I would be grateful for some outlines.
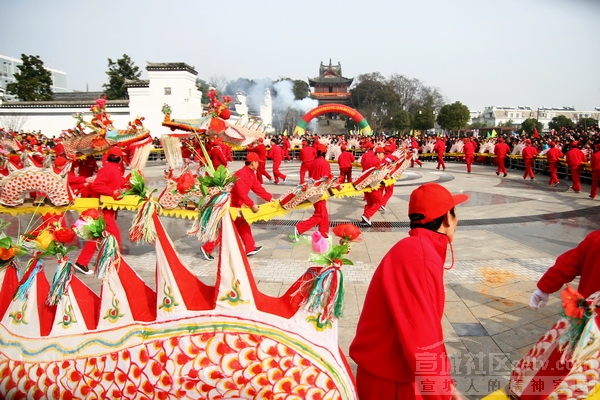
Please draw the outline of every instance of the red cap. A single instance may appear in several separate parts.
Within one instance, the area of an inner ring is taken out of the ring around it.
[[[572,147],[574,147],[578,146],[579,142],[578,144],[578,141],[573,141],[571,144]]]
[[[342,145],[341,148],[342,151],[346,151],[347,149],[348,148],[344,145]]]
[[[372,142],[368,141],[369,142],[365,142],[363,145],[364,148],[369,149],[373,148],[374,146]]]
[[[531,144],[531,140],[530,139],[526,139],[525,142],[527,144]]]
[[[327,148],[326,146],[322,144],[318,144],[316,147],[317,151],[322,153],[326,153],[327,152]]]
[[[498,142],[504,142],[504,138],[500,137],[498,140]]]
[[[549,144],[550,147],[555,147],[556,145],[557,144],[553,141],[552,140]]]
[[[258,156],[255,152],[248,152],[245,160],[247,162],[259,162],[260,160]]]
[[[108,151],[106,156],[121,157],[123,156],[123,153],[121,149],[115,146],[113,146]]]
[[[260,143],[264,142],[264,140],[261,136],[259,139],[258,137],[258,142]]]
[[[384,151],[387,152],[391,152],[391,147],[389,145],[385,145],[387,146],[384,146]]]
[[[444,186],[432,182],[423,184],[413,191],[410,196],[408,211],[408,215],[417,214],[423,215],[424,219],[410,220],[419,223],[426,223],[442,216],[457,205],[467,200],[469,196],[462,194],[452,195]]]
[[[62,167],[67,164],[68,161],[67,158],[66,158],[62,156],[59,156],[54,159],[54,163],[56,167]]]
[[[375,149],[375,153],[385,153],[385,151],[384,147],[378,147]]]

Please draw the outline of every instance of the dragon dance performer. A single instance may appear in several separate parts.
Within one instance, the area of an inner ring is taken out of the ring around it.
[[[559,182],[557,171],[558,172],[559,159],[565,156],[559,147],[556,147],[556,142],[552,141],[549,143],[550,149],[546,153],[546,158],[548,166],[550,177],[549,181],[549,185],[554,186],[558,186]]]
[[[408,209],[410,224],[409,236],[396,243],[382,259],[374,274],[368,289],[357,327],[356,335],[350,347],[350,356],[357,364],[357,392],[361,400],[404,400],[421,398],[434,399],[462,399],[461,395],[454,387],[450,373],[451,367],[445,346],[442,326],[445,298],[445,290],[443,277],[447,248],[452,243],[458,222],[454,207],[468,199],[465,194],[453,195],[444,187],[436,183],[425,183],[411,193]],[[423,370],[418,366],[428,364]]]
[[[381,186],[382,196],[382,204],[379,211],[385,211],[387,204],[389,200],[393,195],[394,189],[394,184],[389,184],[391,185],[386,186],[382,184]],[[387,164],[397,161],[397,157],[392,154],[391,146],[387,145],[383,148],[385,152],[383,158]]]
[[[329,216],[327,208],[326,200],[319,200],[313,204],[314,210],[313,215],[306,220],[298,223],[295,228],[295,234],[296,238],[313,227],[318,225],[318,230],[324,238],[328,238],[329,226]],[[330,165],[324,157],[327,151],[326,145],[319,144],[317,148],[317,157],[312,161],[309,172],[309,178],[310,178],[316,181],[322,178],[322,177],[331,175],[331,169]]]
[[[523,177],[524,180],[529,176],[532,181],[535,179],[534,170],[533,172],[534,161],[535,157],[538,153],[537,149],[532,145],[531,139],[525,139],[526,147],[522,151],[522,157],[524,161],[525,167],[525,171]]]
[[[510,151],[509,145],[505,143],[504,138],[500,137],[498,141],[494,147],[494,153],[496,156],[497,168],[496,175],[502,173],[505,178],[507,175],[507,171],[505,163],[505,159]]]
[[[574,140],[571,144],[571,148],[565,156],[566,161],[569,167],[573,184],[568,188],[571,189],[576,193],[581,192],[581,188],[580,175],[583,168],[583,163],[587,162],[587,158],[583,152],[579,147],[579,142]]]
[[[340,184],[347,182],[352,184],[352,165],[356,159],[353,153],[347,150],[346,145],[341,145],[341,153],[338,158],[338,164],[340,172]]]
[[[266,157],[272,159],[272,169],[274,181],[275,184],[279,184],[280,178],[284,183],[287,177],[287,176],[280,171],[280,167],[282,162],[284,158],[284,151],[280,146],[280,142],[278,139],[274,139],[271,143],[271,146]]]
[[[99,170],[97,175],[93,182],[89,185],[90,193],[90,197],[94,198],[98,198],[103,195],[115,197],[119,190],[125,186],[126,180],[121,169],[123,153],[120,148],[113,146],[106,152],[106,161]],[[87,267],[90,261],[96,251],[97,241],[87,241],[75,263],[76,269],[85,274],[90,274],[93,272]],[[106,230],[115,237],[120,248],[121,244],[121,236],[119,228],[116,221],[117,210],[102,209],[103,216],[106,224]]]
[[[422,167],[422,163],[419,159],[419,153],[420,147],[419,143],[415,137],[412,137],[410,146],[412,155],[410,168],[414,167],[415,162],[416,163],[421,167]]]
[[[472,169],[472,165],[474,161],[475,157],[474,156],[476,148],[475,149],[475,144],[472,137],[468,137],[470,138],[464,138],[463,140],[464,142],[463,151],[465,155],[465,161],[467,168],[467,173],[471,173]]]
[[[266,147],[264,144],[264,139],[259,137],[256,143],[247,147],[247,152],[253,152],[257,155],[259,160],[259,164],[256,170],[256,175],[259,183],[262,184],[263,182],[263,176],[267,178],[270,182],[272,179],[271,175],[266,171],[267,151]]]
[[[372,226],[371,217],[382,207],[382,188],[380,188],[369,192],[365,192],[364,196],[366,203],[364,207],[363,214],[361,217],[362,222],[369,226]],[[378,168],[381,166],[381,162],[385,153],[384,147],[378,147],[374,152],[370,149],[364,153],[361,159],[362,169],[363,172],[373,167]]]
[[[300,184],[305,184],[305,177],[309,170],[310,165],[316,156],[316,152],[315,148],[309,145],[307,141],[302,141],[302,148],[299,153],[299,160],[301,161],[300,172]]]
[[[246,157],[244,167],[235,172],[236,179],[232,186],[230,203],[231,207],[239,208],[245,205],[250,208],[255,213],[259,211],[259,208],[249,196],[250,190],[266,201],[270,201],[272,196],[262,185],[258,180],[256,172],[259,167],[259,163],[260,159],[256,153],[249,152]],[[253,237],[251,228],[247,221],[240,215],[233,221],[244,245],[246,256],[251,256],[257,254],[262,248],[262,246],[257,246]],[[219,240],[206,243],[200,248],[206,260],[215,260],[211,253],[219,243]]]

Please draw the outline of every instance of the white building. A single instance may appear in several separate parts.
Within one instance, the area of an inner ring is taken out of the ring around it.
[[[164,104],[168,104],[172,110],[171,119],[197,119],[201,117],[203,109],[201,102],[202,93],[196,84],[197,73],[193,67],[181,62],[171,63],[147,63],[148,80],[126,81],[129,100],[107,100],[107,110],[116,129],[126,129],[129,122],[139,117],[144,117],[143,125],[150,130],[152,136],[157,137],[172,131],[168,128],[162,127],[164,117],[162,110]],[[70,93],[55,93],[55,100],[44,102],[0,102],[0,127],[7,129],[29,131],[40,131],[48,137],[57,137],[65,130],[73,128],[75,124],[74,114],[83,112],[84,120],[91,120],[90,107],[102,96],[103,92],[72,92]],[[260,119],[268,127],[272,120],[272,101],[269,93],[267,92],[260,110]],[[246,96],[242,93],[238,93],[234,104],[236,111],[248,118],[248,108],[246,102]],[[231,121],[233,122],[240,116],[234,114]]]
[[[18,67],[22,65],[22,60],[0,54],[0,98],[3,97],[10,101],[15,99],[14,96],[7,93],[6,88],[8,84],[16,82],[14,74],[19,72]],[[67,76],[66,72],[55,69],[45,66],[45,69],[51,73],[53,83],[51,89],[55,93],[67,92]]]
[[[486,126],[498,126],[501,124],[505,124],[510,121],[513,124],[519,126],[524,121],[531,118],[536,119],[544,125],[544,130],[548,130],[548,124],[555,117],[562,115],[570,119],[575,123],[582,118],[593,118],[600,121],[600,109],[597,108],[593,111],[578,111],[571,107],[554,108],[542,107],[535,109],[526,106],[508,107],[500,107],[492,106],[486,108],[475,117],[471,112],[472,122],[478,122],[482,123]]]

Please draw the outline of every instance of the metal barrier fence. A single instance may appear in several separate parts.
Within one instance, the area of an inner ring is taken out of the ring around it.
[[[149,156],[148,165],[157,165],[166,162],[163,149],[158,148],[152,150]],[[507,156],[507,169],[524,170],[524,162],[520,156]],[[537,174],[548,174],[547,162],[544,157],[535,158],[534,165],[534,172]],[[492,157],[488,154],[483,155],[476,155],[475,160],[475,164],[495,166],[493,162],[494,157]],[[570,177],[570,171],[565,162],[560,162],[557,175],[563,179]],[[231,152],[235,161],[242,161],[245,159],[247,152],[246,150],[235,150]],[[589,167],[585,167],[582,172],[581,177],[582,182],[591,182],[591,171]],[[427,153],[419,155],[422,161],[436,161],[437,155],[433,153]],[[462,162],[462,155],[446,154],[444,159],[449,162],[453,161]],[[292,159],[298,159],[299,149],[290,149],[289,152]],[[359,150],[353,152],[358,161],[365,151]],[[481,160],[483,157],[483,163]]]

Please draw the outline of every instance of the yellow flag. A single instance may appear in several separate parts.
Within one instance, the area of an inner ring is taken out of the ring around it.
[[[412,129],[411,128],[410,135],[412,138],[414,135],[414,133]]]
[[[492,133],[491,137],[497,137],[497,133],[494,128],[492,131]]]
[[[286,128],[283,133],[283,136],[287,136],[288,134],[288,132]]]

